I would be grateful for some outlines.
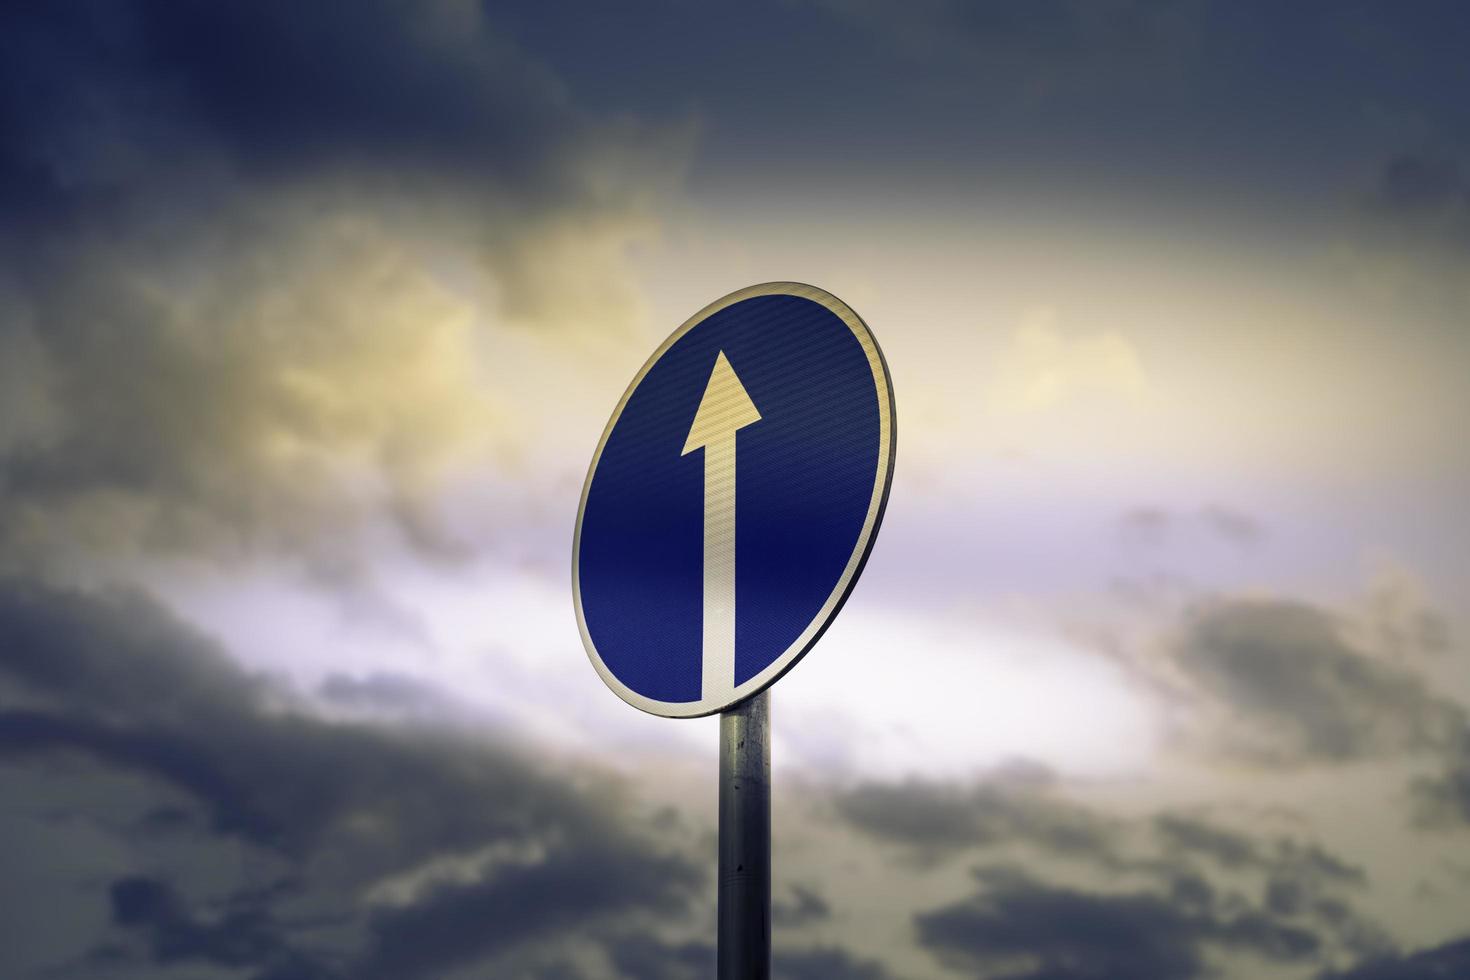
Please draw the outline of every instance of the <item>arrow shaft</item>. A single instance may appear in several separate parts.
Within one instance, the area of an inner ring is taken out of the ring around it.
[[[704,445],[704,570],[702,694],[705,699],[733,691],[735,675],[735,581],[736,433],[732,430],[727,436]]]

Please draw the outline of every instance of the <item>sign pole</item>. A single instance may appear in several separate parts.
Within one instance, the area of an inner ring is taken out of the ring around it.
[[[719,980],[767,980],[770,975],[771,924],[770,733],[770,695],[769,688],[720,714],[719,802],[718,921],[717,951]]]
[[[583,487],[573,539],[572,592],[579,632],[592,666],[612,691],[635,708],[667,718],[696,718],[721,713],[718,804],[717,973],[720,980],[769,980],[771,972],[771,848],[770,687],[808,653],[843,606],[868,558],[887,502],[894,463],[894,401],[887,365],[869,328],[845,302],[814,286],[790,281],[746,286],[705,307],[666,339],[636,374],[603,430]]]

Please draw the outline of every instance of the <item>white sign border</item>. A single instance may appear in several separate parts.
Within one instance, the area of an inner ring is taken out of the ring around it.
[[[827,291],[811,285],[794,282],[771,282],[745,287],[711,303],[683,323],[655,350],[632,380],[605,427],[591,461],[580,498],[574,535],[571,572],[574,604],[579,631],[590,662],[604,682],[624,701],[650,714],[673,718],[693,718],[724,711],[769,687],[795,665],[818,641],[847,599],[867,561],[880,526],[890,492],[896,452],[894,396],[886,360],[869,327],[846,303]],[[580,589],[580,551],[583,519],[592,481],[607,442],[631,396],[646,375],[676,341],[712,315],[746,299],[769,295],[790,295],[817,302],[845,322],[866,355],[876,390],[879,414],[879,463],[869,504],[858,540],[843,572],[824,604],[795,641],[766,668],[720,697],[687,702],[665,702],[643,696],[624,685],[604,663],[587,629]]]

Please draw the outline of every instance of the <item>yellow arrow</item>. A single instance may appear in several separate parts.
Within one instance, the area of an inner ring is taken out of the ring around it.
[[[722,350],[718,355],[683,448],[682,456],[702,447],[705,453],[704,502],[704,573],[702,695],[704,699],[727,695],[734,687],[735,665],[735,574],[736,432],[762,418]]]

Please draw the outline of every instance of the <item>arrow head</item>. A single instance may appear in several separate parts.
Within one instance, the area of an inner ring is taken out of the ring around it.
[[[733,439],[736,431],[761,419],[761,415],[754,405],[724,353],[720,351],[693,421],[681,455],[686,455],[696,449],[727,439]]]

